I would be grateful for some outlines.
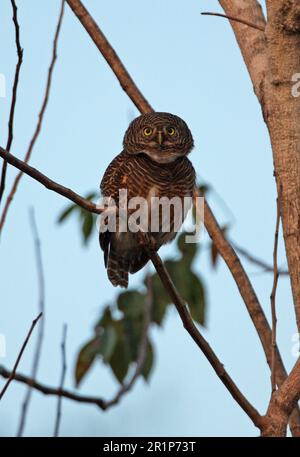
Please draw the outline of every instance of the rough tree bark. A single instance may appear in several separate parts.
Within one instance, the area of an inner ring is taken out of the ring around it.
[[[268,71],[267,75],[268,81],[266,93],[266,118],[272,145],[275,174],[278,193],[282,194],[281,201],[281,214],[285,244],[290,276],[298,329],[300,333],[300,98],[292,95],[292,75],[300,71],[300,0],[268,0],[267,4],[268,12],[268,21],[265,32],[267,41]]]

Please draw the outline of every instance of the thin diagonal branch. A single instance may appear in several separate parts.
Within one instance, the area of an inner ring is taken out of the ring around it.
[[[48,386],[44,385],[29,377],[18,373],[13,373],[2,366],[0,366],[0,374],[3,378],[8,379],[13,375],[13,380],[29,386],[42,393],[46,395],[57,396],[61,396],[68,399],[73,400],[80,403],[93,404],[104,410],[106,409],[106,401],[99,397],[89,396],[80,395],[69,391],[64,389],[62,390]]]
[[[57,389],[61,392],[63,390],[65,379],[67,367],[66,360],[66,346],[67,330],[67,326],[68,325],[64,324],[63,329],[63,333],[61,345],[62,359],[62,369],[60,382],[59,389]],[[58,394],[57,405],[57,409],[55,425],[54,433],[54,437],[58,437],[59,435],[59,431],[61,419],[62,411],[62,396]]]
[[[201,334],[194,323],[192,319],[185,303],[178,293],[168,273],[156,251],[149,248],[147,248],[148,244],[147,241],[145,245],[150,258],[163,284],[178,312],[185,328],[207,359],[221,381],[235,400],[257,427],[260,428],[261,422],[261,417],[259,413],[247,399],[239,389],[222,364],[208,343]]]
[[[13,11],[13,20],[15,28],[15,40],[18,58],[16,66],[13,86],[12,91],[12,96],[8,126],[8,137],[6,146],[6,150],[10,151],[13,140],[14,130],[14,117],[15,109],[17,98],[17,94],[19,79],[20,71],[23,60],[23,50],[21,46],[20,39],[20,29],[18,21],[17,8],[15,0],[11,0]],[[2,199],[5,188],[6,177],[7,169],[7,161],[4,160],[2,168],[0,186],[0,204]]]
[[[65,1],[62,0],[60,12],[53,43],[52,56],[51,62],[49,67],[48,72],[46,87],[41,109],[38,118],[38,122],[36,126],[34,134],[31,140],[27,151],[24,160],[25,163],[29,162],[33,148],[36,142],[42,127],[43,120],[46,109],[48,103],[52,79],[53,71],[57,57],[57,45],[61,27],[64,10],[64,5]],[[2,231],[10,205],[13,199],[18,187],[19,182],[23,174],[21,171],[16,177],[13,184],[10,192],[8,196],[2,213],[0,219],[0,233]]]
[[[36,317],[38,318],[34,319],[32,323],[28,333],[23,343],[20,351],[18,355],[12,371],[10,373],[7,381],[0,393],[0,400],[2,399],[11,382],[14,378],[20,361],[33,331],[37,323],[42,316],[42,312]]]
[[[33,208],[31,208],[29,213],[31,226],[34,242],[37,273],[38,277],[39,299],[39,311],[43,314],[43,318],[40,323],[39,328],[31,372],[31,378],[36,380],[40,358],[44,334],[45,308],[45,288],[44,271],[41,250],[41,245]],[[27,413],[32,393],[32,386],[29,385],[22,405],[21,414],[17,435],[18,437],[22,437],[25,426]]]
[[[115,51],[99,27],[80,0],[66,0],[72,10],[88,33],[107,62],[117,77],[123,89],[138,109],[140,111],[144,113],[154,111],[150,105],[136,85]]]
[[[236,251],[244,257],[250,262],[262,268],[264,272],[274,273],[274,267],[261,259],[255,256],[254,255],[243,248],[239,246],[234,242],[230,242]],[[289,274],[288,270],[286,270],[278,268],[278,275],[281,276],[288,276]]]
[[[229,15],[221,14],[222,13],[208,12],[201,12],[201,15],[205,15],[214,16],[225,18],[231,21],[239,22],[240,23],[264,32],[265,28],[256,24],[240,18]]]
[[[276,304],[276,294],[279,275],[278,268],[277,258],[278,248],[278,240],[280,220],[281,215],[280,210],[280,199],[278,195],[277,200],[277,212],[275,232],[274,240],[273,261],[273,267],[274,271],[273,284],[271,293],[270,298],[271,304],[272,326],[272,354],[271,371],[271,375],[272,395],[276,389],[276,350],[277,342],[276,344],[277,336],[277,327]]]
[[[72,201],[86,210],[96,214],[99,214],[104,210],[99,207],[93,203],[80,196],[74,192],[70,189],[63,186],[50,179],[39,171],[13,155],[9,153],[4,149],[0,147],[0,157],[4,158],[9,163],[43,185],[48,189],[53,191],[59,194]]]

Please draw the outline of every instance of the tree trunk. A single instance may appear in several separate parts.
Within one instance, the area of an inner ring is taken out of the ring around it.
[[[268,82],[265,95],[266,101],[266,119],[271,139],[278,195],[280,199],[283,231],[290,276],[298,329],[300,333],[300,98],[292,95],[292,75],[300,71],[300,4],[298,0],[268,0],[267,4],[268,10],[268,22],[266,28],[268,67]]]

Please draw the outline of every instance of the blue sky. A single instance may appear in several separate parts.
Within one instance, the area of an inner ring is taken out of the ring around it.
[[[172,112],[183,117],[193,132],[195,147],[191,159],[198,174],[212,185],[235,215],[229,237],[271,264],[276,214],[272,156],[266,128],[240,53],[229,25],[225,19],[200,16],[200,11],[221,11],[217,1],[155,0],[151,2],[133,0],[85,1],[85,4],[111,42],[141,90],[156,110]],[[55,221],[67,201],[24,176],[10,209],[0,243],[0,300],[1,312],[0,333],[6,336],[7,355],[0,363],[11,368],[33,317],[37,314],[38,295],[33,246],[27,208],[34,206],[41,239],[46,279],[45,335],[38,379],[49,385],[58,385],[61,370],[60,345],[63,323],[68,323],[67,357],[68,363],[66,387],[74,389],[73,373],[75,357],[81,344],[90,337],[95,322],[105,304],[112,301],[118,292],[107,280],[95,230],[88,248],[83,249],[77,221],[72,219],[59,228]],[[156,366],[148,386],[141,380],[120,405],[104,413],[94,408],[64,400],[61,435],[104,436],[167,436],[256,436],[258,432],[222,385],[205,359],[185,332],[176,312],[172,308],[162,329],[153,329],[152,337],[156,350]],[[33,152],[31,164],[52,178],[82,194],[98,188],[101,177],[110,160],[121,151],[122,137],[130,119],[138,113],[102,57],[78,21],[66,5],[50,99],[41,134]],[[194,266],[205,280],[208,293],[208,321],[204,334],[240,388],[261,412],[265,411],[270,393],[270,375],[258,338],[231,275],[222,261],[215,272],[210,265],[206,234],[200,254]],[[60,6],[60,1],[19,0],[18,4],[24,60],[21,73],[12,152],[22,158],[34,130],[44,90],[54,31]],[[293,365],[292,336],[296,331],[289,282],[283,277],[279,283],[277,296],[279,344],[289,369]],[[34,392],[25,431],[26,435],[48,436],[53,434],[56,400]],[[16,61],[10,2],[4,2],[1,15],[0,72],[5,75],[9,95]],[[13,436],[16,432],[25,387],[13,383],[0,405],[0,435]],[[111,398],[118,387],[109,370],[99,363],[95,365],[78,391]],[[244,262],[267,316],[271,316],[269,298],[273,276],[259,273],[257,267]],[[5,143],[10,97],[0,99],[0,126],[1,144]],[[230,216],[213,193],[209,201],[220,223],[228,223]],[[29,375],[35,340],[34,334],[18,369]],[[174,244],[161,250],[163,257],[174,252]],[[280,264],[285,264],[284,248],[280,241]],[[131,285],[138,285],[142,276],[138,274],[131,278]],[[9,166],[8,188],[16,172]]]

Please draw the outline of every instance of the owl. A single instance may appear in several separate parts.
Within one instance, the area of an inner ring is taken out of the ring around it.
[[[186,196],[191,199],[195,183],[195,171],[187,156],[193,148],[193,138],[190,130],[185,122],[178,116],[163,112],[154,112],[139,116],[131,122],[125,134],[123,142],[123,151],[115,157],[106,170],[100,185],[102,196],[113,199],[117,208],[120,202],[119,195],[120,189],[125,190],[128,202],[135,197],[140,197],[148,202],[151,197],[172,199],[177,196],[182,202]],[[108,277],[113,285],[128,288],[128,273],[132,274],[140,270],[149,260],[147,250],[143,247],[139,234],[130,230],[123,231],[118,230],[118,224],[115,232],[108,230],[101,232],[99,237],[100,245],[104,253],[104,261]],[[162,221],[163,215],[159,212],[158,230],[151,232],[151,223],[149,227],[152,247],[157,251],[162,245],[174,239],[179,227],[183,222],[187,211],[180,216],[175,231],[174,208],[171,206],[171,219],[170,230],[162,231]],[[151,210],[146,217],[151,218]]]

